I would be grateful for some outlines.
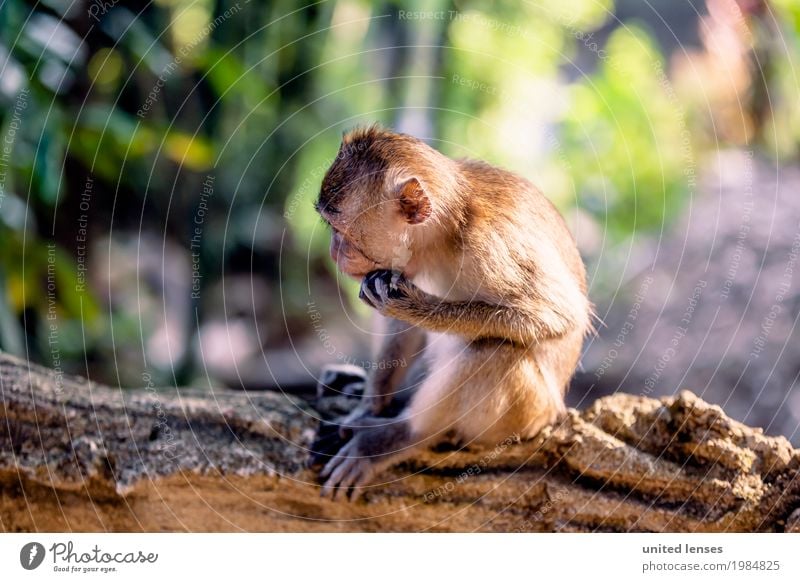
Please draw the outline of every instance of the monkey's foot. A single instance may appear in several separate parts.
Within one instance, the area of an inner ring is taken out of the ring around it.
[[[354,430],[361,429],[370,426],[385,425],[389,419],[372,416],[364,407],[357,407],[348,416],[332,421],[321,421],[315,439],[310,448],[310,455],[306,462],[308,468],[318,468],[328,463],[353,436]]]
[[[359,499],[369,485],[380,472],[407,457],[416,448],[410,445],[408,435],[408,427],[405,421],[374,418],[378,425],[356,428],[353,436],[326,465],[319,475],[324,480],[321,495],[335,500],[345,498],[355,501]]]
[[[339,395],[358,397],[362,395],[367,376],[366,372],[363,368],[349,364],[333,364],[324,366],[321,372],[317,385],[316,395],[318,399],[328,396]]]
[[[340,400],[345,401],[354,398],[363,398],[363,392],[367,374],[363,368],[348,364],[334,364],[325,366],[322,370],[317,386],[317,408],[322,409],[319,404],[327,400]],[[331,460],[352,435],[342,429],[342,421],[325,419],[320,421],[316,436],[310,448],[310,454],[305,464],[310,468],[319,467]],[[340,415],[351,406],[347,405],[347,409],[336,412],[328,416],[323,413],[323,418]]]
[[[352,440],[344,446],[333,459],[329,461],[320,474],[321,478],[325,480],[321,493],[322,497],[329,497],[333,500],[349,498],[352,502],[358,500],[363,492],[365,486],[369,484],[378,472],[373,462],[368,458],[358,456],[359,448]]]
[[[318,468],[323,466],[331,460],[343,446],[347,440],[343,434],[339,422],[323,421],[320,422],[315,439],[311,445],[306,464],[307,468]]]

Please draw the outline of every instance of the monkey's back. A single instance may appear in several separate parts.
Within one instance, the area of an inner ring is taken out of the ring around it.
[[[585,268],[575,241],[559,211],[529,180],[481,161],[460,160],[459,164],[473,187],[468,200],[463,239],[464,256],[476,256],[472,277],[481,280],[481,294],[490,300],[513,305],[531,313],[550,306],[561,312],[568,311],[575,325],[562,336],[541,342],[529,354],[546,377],[551,390],[564,391],[574,371],[580,356],[583,340],[591,325],[591,305],[588,301]]]
[[[538,283],[550,272],[554,278],[564,275],[562,266],[566,268],[583,295],[586,294],[586,273],[576,243],[561,214],[550,200],[530,181],[514,173],[478,160],[457,160],[460,168],[471,185],[464,220],[465,230],[462,243],[478,250],[489,273],[499,273],[515,286],[521,282]],[[500,289],[510,292],[509,285],[496,281]]]

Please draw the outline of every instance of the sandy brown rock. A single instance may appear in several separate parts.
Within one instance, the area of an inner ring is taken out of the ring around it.
[[[796,529],[800,504],[800,454],[782,437],[770,437],[726,417],[722,410],[687,392],[660,400],[618,394],[598,401],[582,413],[571,410],[563,422],[528,443],[503,442],[493,449],[431,452],[390,472],[356,504],[320,499],[315,474],[303,467],[320,419],[353,405],[351,399],[325,398],[314,408],[299,399],[279,394],[163,389],[119,390],[68,377],[0,354],[0,525],[4,531],[675,531],[779,531]]]

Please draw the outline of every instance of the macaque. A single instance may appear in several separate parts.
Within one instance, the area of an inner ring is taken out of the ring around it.
[[[591,328],[591,305],[588,299],[584,267],[574,240],[557,210],[529,181],[513,173],[476,160],[448,158],[416,138],[374,127],[356,129],[345,135],[339,153],[323,180],[316,208],[331,230],[330,254],[342,273],[361,281],[359,297],[386,319],[377,363],[403,362],[407,365],[375,365],[357,409],[341,422],[341,437],[349,439],[321,470],[322,495],[357,499],[380,472],[427,447],[447,441],[476,446],[494,446],[510,437],[531,438],[565,412],[564,393],[579,359],[584,336]],[[387,417],[386,410],[399,410],[398,414]]]

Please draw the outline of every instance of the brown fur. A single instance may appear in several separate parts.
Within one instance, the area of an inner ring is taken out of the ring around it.
[[[384,316],[402,323],[394,329],[425,329],[424,350],[418,333],[395,333],[384,340],[378,360],[388,360],[400,353],[408,360],[419,352],[429,369],[403,412],[390,424],[403,424],[407,429],[391,428],[392,434],[408,436],[380,454],[380,466],[418,446],[431,445],[453,431],[464,441],[492,445],[510,436],[532,437],[564,411],[563,394],[578,361],[584,335],[591,329],[591,306],[587,297],[584,267],[573,239],[558,211],[527,179],[476,160],[452,160],[411,136],[396,134],[373,126],[346,134],[339,155],[323,181],[317,208],[334,229],[337,252],[331,253],[343,271],[362,279],[361,297]],[[374,442],[375,418],[403,385],[405,374],[398,370],[374,374],[363,406],[345,420],[355,431],[352,439],[328,465],[325,491],[335,495],[337,488],[359,487],[375,476],[375,464],[351,462],[351,455],[377,454],[365,442],[367,425]],[[342,474],[359,473],[347,480]]]

